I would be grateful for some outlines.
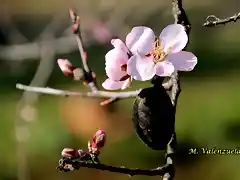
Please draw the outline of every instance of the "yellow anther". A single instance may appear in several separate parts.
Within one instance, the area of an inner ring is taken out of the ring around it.
[[[162,40],[160,45],[159,40],[158,38],[156,41],[154,41],[153,45],[156,47],[148,53],[153,56],[154,60],[152,60],[156,63],[164,61],[167,55],[164,51],[163,49],[164,41]]]

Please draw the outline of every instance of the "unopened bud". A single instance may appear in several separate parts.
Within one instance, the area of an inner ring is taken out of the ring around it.
[[[82,158],[86,157],[87,155],[88,157],[88,153],[81,149],[79,149],[78,152],[78,156]]]
[[[83,70],[81,68],[77,68],[73,70],[73,77],[75,81],[77,81],[83,78],[84,74]]]
[[[61,153],[62,157],[79,157],[79,153],[78,150],[70,148],[64,148]]]
[[[88,145],[88,149],[90,154],[99,155],[101,147],[102,148],[103,148],[106,140],[106,135],[104,130],[98,130],[95,134],[93,138],[93,140],[91,143],[89,140]]]
[[[104,130],[98,130],[95,134],[93,138],[93,139],[92,147],[95,148],[99,148],[97,149],[104,147],[104,146],[106,139],[106,135]]]
[[[73,76],[73,71],[76,69],[71,63],[68,59],[58,59],[57,62],[59,66],[59,67],[62,71],[65,76]]]

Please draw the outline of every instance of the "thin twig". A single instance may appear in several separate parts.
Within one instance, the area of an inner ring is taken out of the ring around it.
[[[174,152],[176,141],[176,135],[174,134],[170,140],[167,146],[166,160],[167,160],[166,164],[160,167],[159,167],[152,169],[144,169],[134,168],[136,169],[127,168],[123,166],[119,167],[107,165],[90,161],[87,159],[82,159],[81,157],[77,158],[73,157],[64,157],[59,160],[59,166],[56,168],[60,171],[66,172],[75,170],[79,170],[79,168],[84,167],[106,171],[124,174],[126,174],[130,176],[138,175],[155,176],[160,175],[158,176],[163,176],[163,180],[173,180],[171,179],[174,175],[174,169],[171,156],[172,157],[174,155],[175,151]]]
[[[44,94],[48,94],[60,96],[79,96],[83,97],[100,98],[116,98],[120,99],[131,98],[136,97],[141,90],[141,89],[135,91],[119,92],[98,91],[94,92],[76,92],[60,90],[47,87],[38,87],[28,86],[20,84],[16,84],[16,88],[20,89],[21,90],[35,92]]]
[[[208,27],[216,26],[217,25],[222,25],[220,24],[224,25],[231,22],[235,22],[240,19],[240,12],[238,12],[238,13],[232,16],[225,18],[221,19],[219,18],[214,15],[210,15],[206,18],[206,22],[203,25],[203,26]]]
[[[87,62],[87,54],[84,49],[82,41],[81,31],[80,26],[80,18],[71,8],[69,11],[70,16],[72,20],[73,25],[72,26],[72,30],[76,37],[80,53],[82,61],[84,71],[84,82],[88,82],[86,83],[91,90],[93,92],[97,92],[99,91],[96,78],[96,74],[90,70],[90,69]],[[100,105],[106,105],[117,101],[121,98],[115,97],[111,97],[111,98],[100,103]]]
[[[86,72],[90,72],[90,70],[87,63],[87,55],[85,51],[83,46],[81,33],[80,26],[80,18],[71,8],[69,11],[70,16],[72,20],[73,25],[72,26],[72,30],[75,35],[77,40],[78,46],[82,61],[83,67]]]
[[[139,175],[155,176],[158,175],[162,176],[166,173],[164,172],[169,172],[171,168],[170,166],[166,166],[160,167],[153,169],[138,169],[140,168],[133,169],[127,168],[123,166],[119,167],[102,164],[96,164],[83,161],[74,160],[68,159],[64,159],[62,160],[64,161],[60,162],[60,166],[65,166],[63,165],[68,164],[73,166],[75,170],[77,170],[81,167],[85,167],[105,171],[113,172],[117,173],[126,174],[130,176]],[[63,164],[64,162],[65,164]]]

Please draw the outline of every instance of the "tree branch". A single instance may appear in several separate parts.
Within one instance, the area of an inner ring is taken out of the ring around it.
[[[189,38],[189,34],[191,29],[191,25],[185,12],[182,6],[182,0],[172,0],[172,7],[173,5],[172,12],[175,20],[175,24],[176,23],[183,25],[185,28],[185,30]],[[171,85],[172,83],[171,98],[172,102],[175,108],[176,109],[178,97],[179,97],[181,90],[180,81],[180,77],[178,73],[179,72],[174,72],[171,77],[170,79]]]
[[[153,169],[137,169],[139,168],[133,169],[127,168],[123,166],[119,167],[111,166],[103,164],[96,164],[83,161],[67,159],[61,159],[59,165],[60,167],[62,166],[71,165],[74,169],[75,170],[79,170],[80,167],[84,167],[106,171],[124,174],[126,174],[130,176],[139,175],[155,176],[158,175],[162,176],[167,172],[171,171],[171,167],[166,165],[162,167],[160,167]],[[61,171],[69,171],[65,169],[65,170],[58,168]]]
[[[165,165],[154,169],[141,169],[137,168],[133,169],[127,168],[123,166],[119,167],[106,165],[92,160],[85,157],[90,153],[86,152],[82,152],[80,153],[85,155],[76,157],[75,156],[69,157],[64,157],[59,160],[59,166],[56,168],[60,171],[66,172],[71,171],[78,170],[82,167],[88,167],[86,168],[96,169],[104,171],[114,172],[117,173],[126,174],[130,176],[138,175],[155,176],[160,175],[158,176],[163,176],[164,180],[171,180],[171,176],[173,176],[174,176],[174,171],[172,162],[171,157],[174,153],[173,149],[175,144],[176,137],[175,134],[174,134],[169,142],[167,146],[167,154],[166,152],[167,161]],[[72,156],[72,154],[76,155],[76,153],[71,153]],[[169,174],[171,175],[170,177]]]
[[[240,19],[240,12],[238,12],[238,13],[232,16],[225,18],[221,19],[217,17],[214,15],[210,15],[206,18],[206,22],[203,25],[203,26],[208,27],[212,27],[218,25],[222,25],[220,24],[224,25],[231,22],[235,22]]]
[[[35,92],[44,94],[48,94],[62,96],[79,96],[83,97],[100,98],[120,98],[118,99],[131,98],[136,97],[137,95],[141,90],[122,92],[112,92],[104,91],[86,92],[76,92],[60,90],[47,87],[38,87],[28,86],[20,84],[16,84],[16,88],[21,90]]]
[[[70,16],[72,20],[73,25],[72,26],[72,30],[76,37],[80,53],[82,61],[84,73],[83,78],[84,83],[90,88],[92,92],[99,92],[99,91],[96,78],[96,74],[93,72],[91,70],[88,65],[87,60],[87,54],[85,51],[83,46],[81,33],[80,26],[80,18],[71,8],[69,11]],[[116,96],[114,97],[110,97],[110,99],[108,99],[100,103],[100,105],[106,105],[117,101],[121,98],[119,98]]]

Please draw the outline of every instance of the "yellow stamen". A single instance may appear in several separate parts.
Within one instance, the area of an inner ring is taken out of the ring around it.
[[[164,43],[163,39],[160,44],[159,42],[159,39],[155,40],[157,41],[154,41],[153,45],[155,46],[155,49],[151,50],[149,54],[153,56],[154,60],[153,59],[154,63],[156,63],[161,62],[165,60],[167,56],[168,55],[164,52],[163,47]]]

